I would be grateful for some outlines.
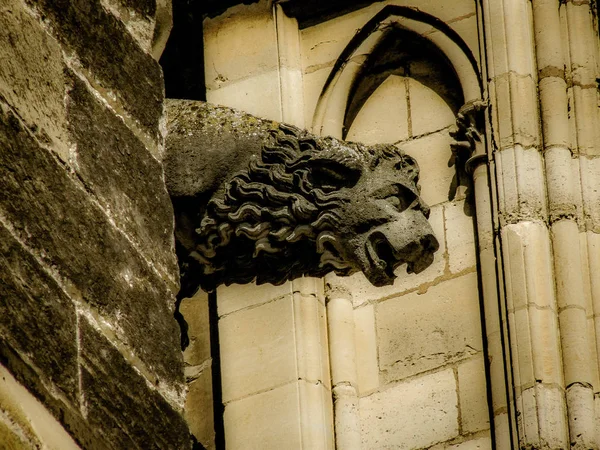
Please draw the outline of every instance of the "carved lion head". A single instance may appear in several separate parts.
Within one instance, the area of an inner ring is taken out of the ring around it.
[[[406,262],[408,272],[420,272],[432,262],[438,243],[427,220],[429,209],[419,198],[418,167],[414,160],[392,145],[367,146],[355,143],[347,143],[331,138],[318,138],[294,127],[280,125],[263,147],[261,155],[252,159],[247,169],[234,175],[210,200],[195,231],[194,246],[182,268],[183,276],[192,276],[207,290],[221,284],[250,282],[279,284],[298,275],[322,276],[332,271],[340,275],[348,275],[360,270],[376,286],[391,284],[395,278],[394,269]]]

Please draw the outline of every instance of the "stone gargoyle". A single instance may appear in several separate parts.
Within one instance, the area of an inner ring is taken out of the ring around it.
[[[167,186],[173,201],[176,218],[176,239],[182,286],[179,299],[190,296],[200,287],[208,291],[221,284],[256,282],[278,284],[301,275],[322,276],[329,272],[345,276],[361,270],[374,286],[390,285],[395,278],[394,269],[406,262],[408,272],[420,272],[430,264],[439,245],[427,220],[429,209],[420,198],[418,183],[419,170],[415,160],[392,145],[367,146],[314,135],[295,127],[262,119],[228,108],[195,101],[171,100],[168,104],[168,132],[164,165]]]

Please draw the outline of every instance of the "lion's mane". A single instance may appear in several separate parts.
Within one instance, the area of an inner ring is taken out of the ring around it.
[[[416,185],[418,177],[418,169],[414,160],[392,145],[365,146],[357,143],[342,143],[332,138],[318,138],[292,126],[280,125],[278,129],[272,131],[269,141],[263,147],[260,157],[252,159],[247,170],[236,174],[209,202],[196,233],[196,247],[190,256],[195,259],[202,273],[201,284],[205,289],[211,289],[220,283],[230,284],[234,278],[237,283],[250,282],[256,278],[257,283],[269,282],[277,285],[299,274],[321,276],[333,270],[340,275],[346,275],[356,270],[351,261],[346,261],[337,231],[341,225],[340,207],[347,202],[351,193],[352,176],[359,176],[363,168],[374,167],[380,159],[400,158],[410,180]],[[324,170],[315,175],[315,169],[322,164]],[[338,170],[326,170],[333,162]]]

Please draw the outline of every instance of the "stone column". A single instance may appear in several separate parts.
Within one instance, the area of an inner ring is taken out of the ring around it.
[[[485,115],[487,104],[482,101],[474,101],[466,104],[458,111],[457,128],[450,132],[455,141],[451,146],[456,159],[456,164],[459,170],[465,170],[472,176],[476,211],[478,260],[480,271],[484,319],[484,330],[487,341],[487,354],[488,378],[491,389],[491,413],[494,426],[494,438],[497,449],[509,449],[513,447],[512,424],[515,419],[511,411],[510,402],[513,398],[510,394],[511,389],[510,356],[506,347],[507,337],[507,326],[505,321],[506,309],[500,302],[499,290],[501,281],[497,255],[499,251],[495,234],[497,227],[497,218],[494,213],[493,194],[489,173],[490,168],[485,136]]]
[[[594,421],[594,391],[598,389],[597,337],[595,319],[598,274],[596,239],[599,198],[597,176],[592,176],[599,147],[599,125],[596,88],[598,40],[593,27],[589,2],[560,2],[556,0],[512,1],[484,2],[485,31],[488,66],[495,163],[507,306],[518,430],[519,445],[537,448],[598,448],[597,431]]]
[[[504,275],[505,303],[509,327],[507,351],[511,353],[513,385],[519,448],[567,448],[569,444],[558,320],[558,306],[555,292],[551,237],[548,225],[548,210],[538,110],[537,77],[534,44],[533,15],[530,2],[523,0],[485,1],[483,7],[491,118],[492,162],[495,166],[498,208]]]

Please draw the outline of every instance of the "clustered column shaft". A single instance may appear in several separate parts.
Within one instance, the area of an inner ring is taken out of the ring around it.
[[[596,83],[598,50],[589,2],[560,2],[556,0],[485,1],[483,7],[489,79],[493,156],[491,163],[496,167],[497,195],[509,336],[518,440],[520,448],[598,448],[598,435],[594,420],[594,393],[598,385],[597,340],[593,317],[596,298],[598,269],[595,219],[598,207],[597,182],[587,175],[598,151],[598,116]]]

